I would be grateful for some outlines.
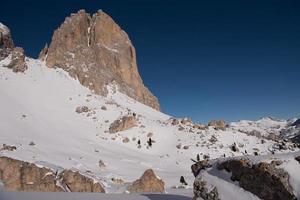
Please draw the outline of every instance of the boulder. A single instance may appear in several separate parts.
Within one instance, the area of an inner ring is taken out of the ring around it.
[[[94,91],[98,94],[107,95],[107,85],[113,83],[117,86],[118,90],[134,99],[155,109],[159,110],[160,108],[157,98],[145,87],[139,74],[137,66],[135,49],[128,36],[115,22],[109,15],[100,10],[91,16],[83,10],[81,10],[64,19],[65,20],[58,29],[54,31],[51,42],[48,48],[44,48],[40,54],[40,59],[45,61],[47,67],[58,67],[63,69],[68,72],[71,76],[79,80],[80,83]]]
[[[197,178],[194,182],[193,186],[193,190],[194,194],[193,200],[203,199],[204,200],[219,200],[219,196],[218,191],[216,187],[213,187],[213,189],[209,191],[207,186],[206,182],[201,180],[201,178]]]
[[[11,33],[8,27],[1,23],[0,24],[0,61],[5,58],[10,54],[14,47],[14,46],[12,38]]]
[[[0,179],[3,183],[6,191],[24,191],[47,192],[54,192],[65,191],[55,183],[57,183],[55,175],[50,169],[38,167],[36,165],[26,162],[6,157],[2,156],[0,159]]]
[[[209,122],[208,125],[208,126],[212,126],[217,130],[221,130],[225,131],[226,130],[226,126],[227,126],[225,121],[223,120],[213,120]]]
[[[23,191],[46,192],[63,192],[67,191],[76,192],[105,192],[102,186],[99,182],[95,182],[94,179],[87,177],[83,175],[78,172],[74,172],[70,170],[64,170],[62,173],[54,172],[50,169],[44,167],[40,167],[34,164],[15,159],[2,156],[0,159],[0,182],[2,182],[6,191]]]
[[[171,118],[171,123],[174,127],[175,126],[179,124],[179,120],[175,118]]]
[[[239,150],[235,142],[234,144],[230,146],[230,149],[234,152],[238,152]]]
[[[300,165],[300,156],[298,156],[294,158],[296,159],[294,160],[297,160],[299,163]]]
[[[183,144],[177,144],[176,147],[177,149],[181,149],[182,145]]]
[[[188,118],[184,118],[181,120],[181,124],[182,124],[187,126],[192,124],[192,120]]]
[[[124,137],[126,138],[123,138],[122,142],[125,143],[131,142],[130,141],[130,139],[128,137]]]
[[[5,67],[12,69],[14,73],[15,72],[23,72],[28,68],[25,61],[25,56],[23,48],[19,47],[15,47],[12,51],[12,55],[11,62]]]
[[[278,166],[279,166],[284,162],[281,160],[272,160],[271,163],[271,165]]]
[[[78,106],[75,111],[78,113],[82,113],[90,111],[88,110],[90,109],[86,106]]]
[[[59,174],[60,181],[61,181],[63,186],[65,187],[68,192],[68,190],[71,192],[94,192],[103,193],[106,191],[102,188],[104,187],[98,182],[96,182],[91,178],[89,178],[81,174],[77,171],[75,172],[71,170],[64,170],[63,172]]]
[[[9,151],[13,151],[17,149],[17,147],[15,146],[4,144],[3,145],[3,146],[0,150],[1,151],[3,150],[6,151],[4,150]]]
[[[102,170],[106,168],[106,164],[101,160],[99,160],[99,168]]]
[[[124,116],[121,118],[116,120],[110,125],[109,129],[109,133],[116,133],[122,131],[127,130],[137,125],[137,121],[136,117],[132,116]]]
[[[127,190],[131,193],[164,193],[165,191],[165,184],[161,179],[157,178],[157,177],[152,169],[149,169],[145,171],[141,178],[135,181],[130,185],[128,186]]]
[[[212,165],[209,160],[206,159],[204,160],[197,162],[191,166],[191,169],[194,176],[197,177],[197,175],[201,172],[199,171],[203,170],[207,168],[210,168]]]
[[[277,168],[275,164],[271,164],[263,162],[256,164],[251,164],[249,160],[237,160],[228,160],[218,165],[218,169],[221,170],[225,169],[227,171],[232,173],[231,177],[232,181],[238,181],[240,186],[244,189],[256,195],[261,199],[284,200],[292,200],[296,199],[295,195],[293,194],[293,190],[289,182],[289,174],[282,169]]]

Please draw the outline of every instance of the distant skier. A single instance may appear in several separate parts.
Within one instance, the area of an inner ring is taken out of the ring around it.
[[[140,138],[137,143],[138,144],[138,148],[141,148],[141,143]]]
[[[152,139],[150,137],[149,140],[147,142],[149,147],[152,147]]]
[[[180,179],[180,183],[183,185],[188,185],[183,176],[181,176]]]

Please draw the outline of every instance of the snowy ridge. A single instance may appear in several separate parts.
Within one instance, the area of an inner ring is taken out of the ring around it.
[[[292,119],[286,120],[275,119],[270,117],[265,117],[255,121],[245,120],[241,120],[238,122],[234,122],[230,123],[230,128],[240,131],[249,133],[251,132],[255,132],[260,133],[260,135],[267,137],[268,135],[273,134],[274,134],[283,138],[288,138],[296,135],[298,131],[294,131],[290,130],[290,132],[287,132],[286,129],[289,129],[290,125],[297,120],[296,118]]]

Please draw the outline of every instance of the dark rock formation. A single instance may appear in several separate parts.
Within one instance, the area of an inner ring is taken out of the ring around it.
[[[206,182],[201,180],[197,178],[194,183],[193,186],[194,195],[193,200],[197,200],[201,198],[201,199],[206,200],[219,200],[219,195],[216,187],[214,187],[210,192],[208,189],[206,185]]]
[[[300,156],[298,156],[294,158],[296,159],[294,160],[297,160],[299,163],[300,165]]]
[[[1,147],[0,151],[13,151],[17,149],[17,147],[12,145],[3,144],[2,149]]]
[[[201,170],[203,170],[212,166],[209,160],[203,160],[198,162],[197,162],[191,166],[192,173],[193,173],[195,177],[199,174]]]
[[[15,47],[12,51],[12,56],[10,64],[7,66],[5,66],[11,69],[15,72],[23,72],[28,68],[25,61],[25,56],[23,48],[19,47]]]
[[[300,127],[300,119],[298,119],[289,126],[296,126],[296,128]]]
[[[120,91],[140,102],[159,110],[159,104],[156,97],[152,95],[150,91],[144,86],[141,78],[138,72],[135,49],[132,44],[127,34],[114,22],[112,18],[102,11],[99,11],[92,16],[81,9],[78,13],[73,14],[65,19],[64,23],[54,32],[49,48],[45,47],[40,54],[40,59],[45,60],[47,67],[58,67],[64,69],[73,77],[78,79],[81,84],[89,88],[99,94],[105,95],[107,93],[105,85],[115,83]]]
[[[75,111],[78,113],[84,113],[89,112],[89,108],[86,106],[78,106]]]
[[[239,181],[239,185],[244,189],[254,194],[263,199],[282,200],[295,200],[296,198],[293,193],[293,190],[289,182],[289,174],[282,169],[276,168],[276,165],[263,162],[256,164],[252,164],[247,160],[228,160],[218,165],[218,169],[221,170],[225,169],[227,171],[232,173],[231,179],[234,181]]]

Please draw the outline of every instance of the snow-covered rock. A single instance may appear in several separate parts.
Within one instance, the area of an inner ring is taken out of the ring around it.
[[[300,169],[300,165],[294,158],[300,155],[300,150],[299,152],[274,155],[256,156],[247,156],[228,158],[223,158],[212,160],[209,167],[203,168],[197,172],[194,185],[194,191],[195,197],[201,197],[205,199],[204,192],[210,191],[209,189],[205,189],[204,185],[209,188],[215,188],[220,199],[260,199],[258,198],[279,200],[284,199],[290,199],[290,200],[299,198],[299,183],[300,185],[299,173],[295,172]],[[197,163],[192,166],[192,170],[198,164]]]

